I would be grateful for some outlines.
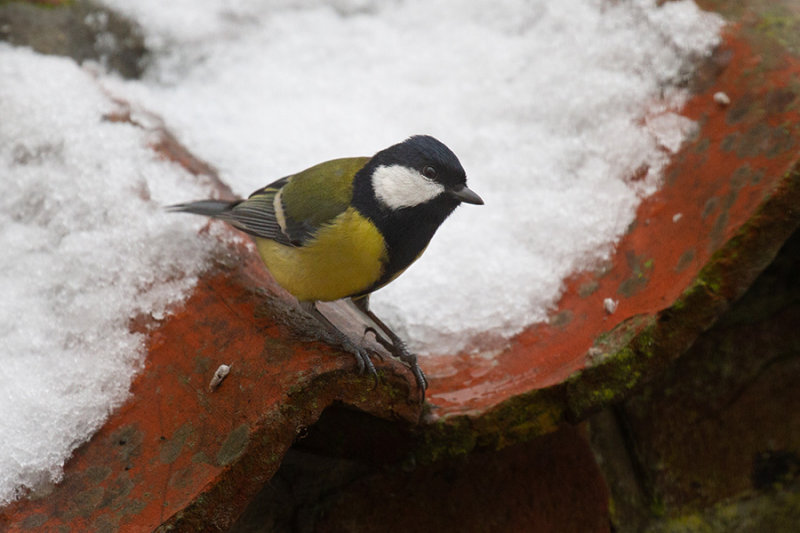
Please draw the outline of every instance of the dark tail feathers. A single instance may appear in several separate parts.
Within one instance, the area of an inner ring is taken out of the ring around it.
[[[229,202],[231,201],[208,200],[204,200],[190,203],[167,206],[166,209],[171,212],[184,212],[203,215],[215,218],[226,218],[226,214],[240,201]]]

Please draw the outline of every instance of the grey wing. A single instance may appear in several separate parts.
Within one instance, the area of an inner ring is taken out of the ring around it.
[[[281,179],[253,193],[249,198],[234,205],[222,216],[218,217],[228,222],[235,227],[251,235],[272,240],[290,246],[299,245],[284,230],[275,211],[275,196],[289,180],[290,176]]]

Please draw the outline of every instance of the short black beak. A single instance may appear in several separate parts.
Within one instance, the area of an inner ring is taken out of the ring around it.
[[[474,192],[470,189],[464,185],[462,185],[448,190],[449,195],[457,199],[462,202],[471,204],[480,205],[484,204],[483,200]]]

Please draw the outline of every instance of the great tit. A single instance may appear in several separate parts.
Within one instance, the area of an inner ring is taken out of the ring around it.
[[[424,398],[427,382],[414,354],[409,351],[401,339],[369,309],[369,295],[396,278],[421,255],[439,226],[460,203],[483,204],[482,199],[466,186],[466,174],[457,157],[447,146],[431,136],[417,135],[368,157],[356,157],[331,160],[278,180],[255,192],[247,199],[230,202],[209,200],[171,206],[170,210],[204,215],[222,220],[253,236],[260,256],[277,283],[298,299],[302,308],[316,318],[336,339],[344,349],[355,355],[360,372],[366,370],[378,377],[368,352],[333,325],[316,307],[316,302],[348,299],[375,327],[366,327],[387,350],[410,366]]]

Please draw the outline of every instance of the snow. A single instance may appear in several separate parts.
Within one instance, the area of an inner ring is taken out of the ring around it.
[[[562,279],[607,258],[644,197],[657,190],[661,169],[694,126],[679,114],[691,60],[708,54],[717,41],[722,21],[684,0],[656,7],[654,1],[545,0],[405,1],[336,0],[326,5],[307,1],[212,0],[175,2],[104,0],[140,23],[155,58],[143,80],[124,81],[110,73],[96,76],[66,60],[0,44],[0,169],[5,193],[0,199],[0,359],[0,432],[0,504],[17,496],[20,489],[58,480],[62,463],[126,398],[130,381],[143,362],[143,337],[128,330],[131,318],[143,313],[161,316],[188,295],[218,241],[197,231],[204,221],[199,217],[168,215],[159,206],[204,198],[210,194],[176,165],[159,160],[147,146],[148,133],[131,125],[102,120],[113,107],[109,94],[159,115],[191,151],[214,166],[237,193],[243,196],[275,179],[331,158],[371,154],[416,133],[433,134],[453,149],[467,171],[470,187],[486,201],[484,206],[463,205],[440,229],[423,257],[395,282],[373,295],[372,308],[428,358],[466,348],[475,334],[504,341],[532,322],[544,320],[562,292]]]
[[[147,145],[147,134],[130,125],[102,120],[114,107],[92,79],[70,60],[43,56],[0,44],[0,173],[3,185],[0,207],[0,367],[0,504],[16,496],[18,487],[57,481],[61,466],[74,448],[101,426],[109,412],[126,400],[131,379],[143,361],[143,336],[129,331],[130,320],[140,314],[163,315],[172,304],[186,298],[215,243],[213,239],[194,235],[201,222],[164,214],[161,206],[184,194],[209,194],[192,183],[196,180],[174,165],[159,161]]]

